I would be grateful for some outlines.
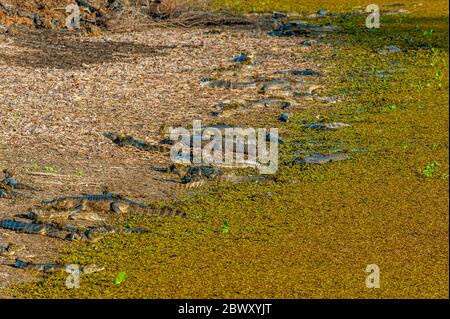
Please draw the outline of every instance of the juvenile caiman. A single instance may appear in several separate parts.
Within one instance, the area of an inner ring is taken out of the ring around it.
[[[5,188],[6,189],[8,187],[12,189],[31,190],[36,190],[35,188],[29,185],[20,182],[15,178],[15,174],[12,170],[8,169],[4,169],[3,172],[5,176],[5,178],[1,180],[0,179],[0,184],[2,184]]]
[[[192,189],[201,187],[205,185],[207,181],[221,182],[240,183],[257,183],[255,182],[263,183],[273,181],[273,177],[263,175],[251,176],[240,176],[225,175],[221,176],[218,176],[212,179],[206,179],[199,177],[195,177],[185,176],[182,181],[178,188],[185,189]]]
[[[16,191],[17,189],[22,190],[36,190],[36,189],[26,184],[17,181],[12,171],[8,169],[4,169],[3,172],[6,178],[0,180],[0,198],[22,197],[23,198],[32,198],[20,192]]]
[[[132,137],[133,136],[119,134],[112,132],[106,132],[102,135],[111,140],[115,144],[119,146],[124,146],[128,145],[141,150],[153,152],[168,153],[170,152],[170,148],[166,147],[166,146],[150,144],[146,142],[138,140]]]
[[[24,269],[38,270],[46,272],[59,271],[63,271],[70,270],[68,266],[57,263],[52,262],[46,263],[37,263],[27,262],[23,260],[16,258],[14,266],[15,268]],[[80,273],[85,275],[88,274],[104,270],[104,268],[93,264],[90,264],[79,269]]]
[[[38,223],[33,221],[31,222],[24,222],[12,219],[0,220],[0,228],[7,229],[21,233],[36,234],[67,240],[77,240],[94,242],[102,238],[109,233],[148,233],[148,230],[137,228],[116,228],[108,225],[94,226],[86,228],[80,228],[69,225],[62,225],[55,223]]]
[[[225,174],[223,170],[217,167],[204,165],[184,167],[180,165],[172,164],[166,171],[179,175],[181,183],[178,188],[189,189],[201,187],[208,181],[222,182],[241,183],[264,182],[274,181],[274,177],[265,175],[247,176],[237,176]]]
[[[226,80],[216,80],[208,78],[202,78],[199,84],[203,87],[217,88],[230,89],[256,89],[258,86],[259,82],[255,81],[239,82],[230,81]]]
[[[85,211],[108,212],[113,212],[119,214],[130,212],[139,213],[154,216],[172,216],[187,217],[187,214],[183,212],[169,208],[160,208],[150,205],[146,205],[113,193],[104,193],[106,194],[91,195],[91,194],[67,196],[60,197],[52,200],[42,202],[41,208],[36,209],[39,215],[39,210],[65,211],[69,211],[74,214]]]
[[[21,233],[33,234],[37,234],[63,239],[71,232],[75,230],[70,228],[70,226],[62,226],[55,223],[44,223],[28,222],[24,222],[13,219],[4,219],[0,221],[0,228],[2,228],[14,231]]]

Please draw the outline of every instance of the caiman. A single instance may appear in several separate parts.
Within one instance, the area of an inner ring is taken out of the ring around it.
[[[53,262],[45,263],[37,263],[27,262],[23,260],[16,258],[14,266],[16,268],[22,269],[37,270],[46,272],[59,271],[65,271],[69,270],[69,266],[68,266]],[[79,268],[80,274],[88,274],[104,270],[104,268],[93,264],[90,264]]]
[[[225,80],[215,80],[208,78],[202,78],[199,84],[203,87],[217,88],[228,89],[256,89],[258,85],[258,81],[236,82]]]
[[[181,183],[178,188],[190,189],[200,187],[204,185],[208,181],[222,182],[241,183],[264,182],[274,181],[272,176],[263,175],[249,176],[237,176],[225,174],[223,170],[217,167],[204,165],[184,167],[180,165],[172,164],[167,171],[168,172],[174,173],[180,177]]]
[[[37,209],[38,215],[41,209],[55,211],[68,211],[72,214],[76,214],[84,211],[109,212],[120,214],[129,212],[140,213],[153,216],[172,216],[187,217],[187,214],[183,212],[169,208],[160,208],[150,205],[146,205],[113,193],[107,193],[95,195],[87,194],[83,195],[65,196],[43,202],[40,208]]]
[[[116,228],[108,225],[94,226],[87,228],[80,228],[69,225],[62,225],[55,223],[38,223],[33,221],[31,222],[24,222],[12,219],[0,220],[0,228],[7,229],[21,233],[33,234],[37,234],[60,239],[71,240],[77,240],[94,242],[104,237],[104,235],[111,233],[138,233],[140,234],[149,232],[148,230],[137,228]]]
[[[59,225],[55,223],[44,223],[28,222],[24,222],[13,219],[4,219],[0,221],[0,228],[8,229],[14,231],[21,233],[33,234],[37,234],[63,239],[73,230],[68,227]]]
[[[3,172],[6,178],[0,180],[0,198],[11,198],[13,197],[32,198],[29,196],[17,191],[17,189],[22,190],[36,190],[36,189],[26,184],[17,181],[12,171],[8,169],[4,169]]]
[[[111,132],[106,132],[102,135],[111,140],[115,144],[119,146],[130,146],[142,150],[151,152],[170,153],[170,148],[160,145],[150,144],[146,142],[138,140],[132,137],[133,136],[119,134]]]

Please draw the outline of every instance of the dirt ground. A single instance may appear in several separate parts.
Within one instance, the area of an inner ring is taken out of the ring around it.
[[[140,151],[127,147],[119,148],[102,135],[107,131],[126,133],[149,142],[158,142],[162,137],[156,133],[161,125],[186,127],[197,117],[208,123],[215,123],[219,120],[208,115],[223,99],[256,97],[255,92],[247,90],[216,90],[200,88],[200,79],[209,75],[214,67],[227,64],[230,59],[242,52],[255,52],[259,60],[253,72],[270,75],[274,71],[289,69],[319,68],[311,62],[302,58],[302,52],[325,49],[320,43],[314,48],[297,46],[301,38],[295,40],[265,36],[268,30],[247,26],[223,27],[223,34],[207,34],[208,28],[181,29],[171,28],[154,28],[139,32],[118,34],[108,33],[95,38],[65,31],[44,30],[0,36],[0,76],[1,80],[0,107],[0,167],[15,169],[18,179],[40,189],[32,193],[34,200],[0,200],[0,218],[12,217],[42,200],[66,194],[98,193],[103,185],[107,185],[113,190],[147,202],[161,201],[174,196],[176,183],[166,174],[155,172],[151,167],[170,164],[170,159],[165,155]],[[27,248],[17,256],[42,262],[48,261],[65,243],[41,236],[18,234],[0,229],[0,242],[22,242]],[[30,278],[23,276],[24,272],[10,267],[15,258],[0,257],[1,288]],[[251,114],[245,123],[264,127],[264,116],[253,120]],[[305,107],[305,102],[298,100],[295,108]],[[245,121],[240,119],[235,124]]]

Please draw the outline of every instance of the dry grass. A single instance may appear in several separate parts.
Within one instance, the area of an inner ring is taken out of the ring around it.
[[[218,11],[209,11],[210,5],[206,2],[197,2],[182,0],[164,0],[160,3],[134,4],[127,7],[117,13],[112,13],[107,24],[108,29],[115,32],[122,31],[141,30],[146,27],[152,27],[156,26],[163,27],[184,27],[191,28],[197,26],[213,26],[224,25],[247,24],[251,23],[248,19],[242,16],[238,16],[227,11],[220,10]]]
[[[107,30],[117,32],[125,32],[141,30],[145,27],[162,26],[194,27],[200,25],[212,25],[249,23],[246,19],[221,10],[213,12],[209,1],[177,0],[164,0],[160,1],[144,0],[121,1],[122,7],[114,9],[103,1],[89,1],[90,5],[97,11],[102,14],[102,19],[96,20],[95,14],[82,7],[82,13],[90,23],[82,22],[82,28],[90,28],[90,24],[94,22],[100,27],[106,27]],[[0,7],[0,25],[25,25],[31,28],[36,27],[32,16],[36,13],[39,17],[39,28],[43,27],[48,29],[59,28],[64,28],[66,15],[65,6],[74,1],[68,0],[51,0],[43,1],[40,6],[31,1],[21,1],[11,0],[12,11],[8,12]]]

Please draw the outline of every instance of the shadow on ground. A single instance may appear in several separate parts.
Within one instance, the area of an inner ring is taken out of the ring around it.
[[[35,68],[76,69],[80,69],[87,65],[125,61],[130,58],[150,56],[161,56],[168,50],[176,48],[180,46],[153,46],[129,42],[118,42],[93,40],[74,34],[62,31],[44,31],[25,33],[12,37],[14,44],[20,50],[4,50],[0,52],[0,59],[10,66],[17,66]]]

